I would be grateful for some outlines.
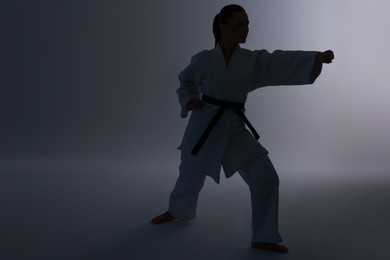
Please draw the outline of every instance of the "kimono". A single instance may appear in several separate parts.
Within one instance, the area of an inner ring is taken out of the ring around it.
[[[265,50],[248,50],[240,47],[236,48],[228,64],[226,64],[221,47],[217,45],[214,49],[201,51],[192,57],[189,65],[179,74],[180,86],[177,90],[178,98],[181,105],[181,117],[187,117],[188,113],[187,102],[193,98],[201,99],[205,95],[224,101],[240,103],[245,103],[248,93],[262,87],[281,85],[295,85],[312,84],[321,72],[322,65],[315,62],[318,52],[310,51],[284,51],[278,50],[271,53]],[[215,105],[205,103],[202,109],[192,111],[180,146],[181,152],[181,159],[199,172],[212,177],[215,182],[219,183],[221,167],[222,165],[226,178],[230,177],[244,165],[261,154],[268,152],[252,135],[246,128],[244,123],[234,110],[227,109],[213,129],[197,155],[190,154],[192,150],[215,114],[220,108]]]

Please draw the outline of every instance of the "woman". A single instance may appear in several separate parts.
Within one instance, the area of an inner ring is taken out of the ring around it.
[[[205,50],[193,56],[188,67],[179,74],[180,85],[177,92],[182,109],[181,116],[186,117],[189,111],[192,111],[180,148],[182,152],[179,177],[170,196],[168,211],[152,219],[152,224],[161,224],[175,219],[188,220],[195,218],[198,196],[207,175],[219,183],[221,165],[227,178],[238,172],[248,185],[251,193],[252,217],[252,248],[266,249],[287,254],[288,248],[281,244],[282,239],[278,231],[278,198],[279,178],[268,156],[267,150],[257,141],[259,137],[255,130],[244,115],[244,106],[248,93],[260,87],[276,85],[293,85],[312,84],[321,72],[322,63],[331,63],[334,57],[332,51],[319,52],[297,51],[277,51],[270,53],[264,50],[251,51],[242,48],[238,45],[246,42],[249,22],[245,10],[239,5],[229,5],[224,7],[214,20],[213,29],[215,40],[215,49]]]

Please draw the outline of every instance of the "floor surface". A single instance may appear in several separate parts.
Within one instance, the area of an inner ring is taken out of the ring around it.
[[[250,249],[250,210],[249,190],[237,174],[217,185],[208,178],[199,199],[198,216],[195,220],[186,223],[175,221],[158,226],[149,223],[150,219],[166,209],[168,197],[178,173],[176,161],[150,164],[135,163],[128,159],[42,159],[9,160],[0,162],[0,201],[1,205],[0,226],[0,260],[26,259],[30,260],[41,259],[165,259],[169,260],[224,259],[347,260],[383,260],[390,259],[390,173],[361,173],[356,175],[337,173],[328,174],[320,171],[316,173],[296,174],[283,171],[278,172],[281,180],[280,193],[280,231],[290,251],[286,256],[266,251]]]

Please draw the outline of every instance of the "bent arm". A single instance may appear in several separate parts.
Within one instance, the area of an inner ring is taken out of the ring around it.
[[[190,64],[179,74],[180,87],[179,87],[176,92],[178,95],[179,102],[181,106],[181,117],[183,118],[187,117],[188,113],[191,109],[191,106],[188,105],[191,104],[196,100],[200,100],[201,96],[199,84],[200,84],[200,74],[197,68],[197,63],[199,59],[199,54],[192,56]]]

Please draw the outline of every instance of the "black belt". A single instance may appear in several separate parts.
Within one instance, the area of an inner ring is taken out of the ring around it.
[[[242,109],[244,109],[245,104],[241,103],[229,102],[220,100],[204,95],[203,94],[202,99],[203,102],[219,106],[220,108],[208,125],[200,138],[194,147],[191,152],[193,155],[197,155],[197,154],[207,139],[212,130],[221,117],[223,113],[226,109],[233,109],[240,117],[248,127],[257,141],[260,137],[243,112]]]

